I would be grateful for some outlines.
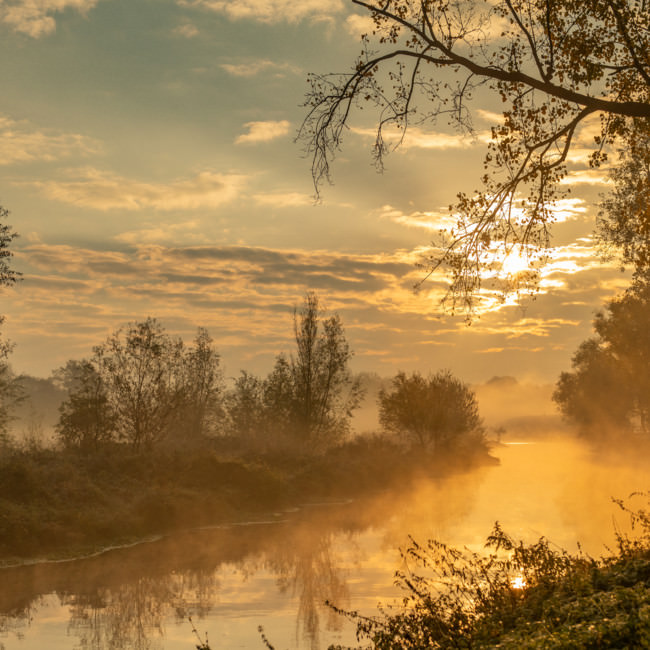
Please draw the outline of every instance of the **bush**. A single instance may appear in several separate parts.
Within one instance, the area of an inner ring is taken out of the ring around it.
[[[532,545],[516,542],[496,524],[485,545],[491,551],[487,556],[458,550],[436,541],[421,545],[414,541],[404,554],[405,563],[417,566],[416,574],[409,569],[397,573],[398,583],[407,591],[401,607],[385,608],[377,617],[363,617],[356,613],[333,609],[356,621],[358,640],[368,640],[379,650],[434,648],[597,648],[650,647],[650,517],[645,510],[629,511],[634,525],[641,529],[641,534],[635,541],[619,534],[617,553],[597,561],[582,554],[572,555],[562,550],[554,550],[544,538]]]
[[[379,394],[380,420],[384,430],[404,437],[412,444],[423,450],[432,451],[447,449],[468,443],[472,445],[483,445],[483,427],[478,411],[478,406],[474,393],[464,384],[448,371],[442,371],[425,378],[417,372],[409,376],[402,372],[398,373],[392,381],[391,390],[381,390]]]

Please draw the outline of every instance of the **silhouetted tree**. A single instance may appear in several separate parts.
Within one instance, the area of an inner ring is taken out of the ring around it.
[[[6,438],[8,431],[9,424],[12,418],[12,410],[24,397],[19,378],[15,376],[10,367],[8,359],[14,345],[8,341],[0,341],[0,439]],[[13,255],[10,246],[17,235],[10,226],[5,223],[6,219],[9,215],[8,210],[0,205],[0,287],[13,286],[22,275],[11,267],[10,260]],[[4,324],[5,317],[0,314],[0,325]]]
[[[373,152],[379,168],[391,147],[386,141],[387,130],[394,129],[398,147],[410,125],[434,124],[439,117],[446,118],[460,133],[474,134],[470,102],[476,95],[490,92],[504,104],[502,120],[491,129],[481,191],[460,195],[452,210],[458,217],[458,224],[439,242],[430,259],[430,271],[445,263],[451,272],[450,298],[471,311],[484,267],[494,261],[495,254],[522,251],[533,261],[549,247],[549,226],[553,221],[553,203],[557,198],[577,132],[589,117],[600,116],[599,131],[593,142],[590,164],[597,167],[605,159],[607,147],[616,142],[628,149],[647,128],[650,117],[650,8],[647,0],[496,0],[491,2],[434,0],[351,0],[372,17],[372,25],[362,37],[362,53],[348,74],[310,75],[311,89],[306,102],[310,109],[300,132],[313,158],[312,171],[316,186],[330,177],[330,162],[341,146],[343,133],[351,126],[355,108],[374,107],[377,111],[376,137]]]
[[[176,359],[178,369],[182,374],[180,401],[176,414],[175,427],[178,433],[198,437],[215,433],[223,417],[222,409],[223,395],[223,377],[220,365],[220,357],[206,328],[199,328],[192,347],[182,352],[181,359]]]
[[[118,439],[125,441],[137,448],[150,445],[162,439],[169,431],[169,426],[182,403],[183,377],[182,373],[183,351],[183,341],[169,337],[157,320],[149,318],[144,321],[128,325],[125,331],[120,329],[110,336],[105,343],[95,348],[93,360],[105,383],[110,403],[116,414],[116,430]]]
[[[330,438],[346,432],[353,409],[358,407],[360,399],[360,382],[353,378],[349,368],[349,362],[352,356],[338,313],[324,319],[317,295],[313,292],[306,295],[302,308],[294,310],[294,332],[297,348],[296,356],[291,358],[291,367],[294,385],[295,403],[300,431],[308,439],[318,439],[324,436]]]
[[[602,202],[598,225],[598,238],[606,252],[611,252],[612,248],[617,249],[624,264],[633,266],[635,278],[650,273],[650,120],[645,131],[620,152],[621,162],[611,173],[614,186],[607,198]]]
[[[280,354],[276,359],[275,365],[263,383],[262,392],[265,425],[270,433],[285,432],[292,432],[295,425],[297,408],[294,382],[293,365],[284,354]]]
[[[338,313],[325,319],[316,293],[311,292],[306,295],[302,309],[294,308],[294,333],[297,350],[288,360],[283,356],[278,357],[275,368],[265,384],[265,402],[281,418],[288,418],[287,425],[298,439],[315,444],[330,444],[346,433],[353,410],[359,406],[361,395],[360,382],[352,376],[348,365],[352,355]]]
[[[10,267],[10,260],[13,256],[10,246],[13,241],[19,235],[5,222],[10,212],[5,208],[0,205],[0,286],[10,286],[15,284],[21,276],[21,273]]]
[[[102,377],[91,361],[70,361],[56,373],[57,379],[70,392],[59,408],[60,416],[55,428],[62,443],[67,447],[96,448],[100,445],[114,439],[117,420],[116,414],[109,402],[106,386]]]
[[[13,348],[13,344],[8,341],[0,341],[0,442],[5,442],[9,440],[9,425],[15,418],[15,409],[25,400],[25,393],[22,385],[20,376],[15,375],[9,363],[9,356]],[[0,317],[0,325],[3,319]]]
[[[309,444],[312,449],[320,449],[335,442],[348,432],[351,414],[359,405],[362,393],[359,380],[353,377],[348,365],[352,355],[338,314],[325,317],[316,293],[310,292],[305,297],[302,307],[294,309],[293,324],[296,352],[290,356],[279,354],[272,370],[264,381],[243,371],[228,397],[227,408],[231,431],[249,438],[256,437],[259,443],[263,438],[266,444],[274,444],[282,437],[289,441]]]
[[[596,336],[582,343],[572,359],[573,372],[561,372],[553,397],[565,417],[578,426],[585,435],[596,437],[618,432],[636,432],[645,435],[650,434],[650,312],[650,285],[645,281],[638,281],[620,297],[610,301],[602,312],[598,313],[594,320]]]
[[[264,382],[258,377],[246,371],[241,371],[240,375],[236,380],[233,388],[226,397],[226,410],[228,418],[228,428],[231,435],[240,436],[248,442],[257,441],[262,437],[266,429],[266,422],[263,398]]]
[[[200,327],[192,346],[186,348],[181,339],[169,336],[157,320],[149,318],[144,321],[133,323],[109,336],[106,342],[95,347],[92,359],[81,362],[71,361],[55,374],[57,382],[69,391],[69,397],[61,407],[61,416],[57,429],[65,444],[85,444],[86,439],[98,442],[110,439],[128,443],[137,448],[147,447],[166,438],[184,440],[214,433],[223,417],[222,410],[223,379],[220,367],[220,358],[207,331]]]
[[[483,428],[474,392],[448,371],[441,371],[426,378],[416,372],[409,376],[402,372],[393,377],[391,389],[382,389],[379,394],[380,421],[385,431],[404,437],[413,445],[433,452],[467,443],[483,444]]]

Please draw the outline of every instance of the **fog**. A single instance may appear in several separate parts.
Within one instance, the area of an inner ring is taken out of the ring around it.
[[[320,648],[332,643],[355,644],[353,625],[323,605],[326,600],[370,615],[379,602],[387,603],[399,596],[392,574],[404,564],[398,549],[407,547],[409,535],[419,540],[434,539],[480,551],[496,519],[512,536],[533,542],[543,535],[556,545],[575,553],[579,542],[584,552],[597,558],[615,543],[615,530],[628,531],[627,516],[611,501],[611,497],[626,498],[632,491],[646,489],[647,471],[638,457],[597,451],[560,431],[547,431],[543,439],[517,436],[517,430],[508,430],[491,452],[499,462],[447,478],[419,477],[401,488],[346,502],[304,505],[296,510],[269,513],[263,520],[240,525],[197,530],[71,562],[31,564],[2,570],[0,597],[0,646],[3,650],[77,647],[182,649],[194,646],[188,615],[203,634],[207,632],[212,648],[262,647],[257,627],[262,625],[271,642],[280,648]]]

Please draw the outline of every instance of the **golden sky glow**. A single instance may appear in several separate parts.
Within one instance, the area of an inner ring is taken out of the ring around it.
[[[589,170],[587,158],[593,125],[582,130],[571,158],[570,195],[558,204],[552,249],[535,299],[501,301],[495,287],[485,286],[483,315],[467,327],[462,316],[442,315],[437,303],[444,291],[444,278],[436,275],[414,292],[424,273],[416,267],[436,231],[453,223],[447,209],[458,191],[472,192],[478,186],[482,159],[495,107],[487,104],[476,113],[477,137],[464,137],[440,125],[413,128],[378,176],[369,157],[373,134],[369,115],[352,123],[333,170],[334,182],[315,203],[308,162],[293,140],[305,111],[302,104],[307,71],[347,70],[359,50],[358,37],[368,21],[345,0],[249,0],[234,2],[215,0],[8,0],[0,3],[2,101],[0,105],[0,203],[11,210],[10,222],[22,237],[15,242],[16,264],[25,281],[4,293],[5,334],[17,344],[12,360],[16,369],[45,377],[68,359],[84,357],[116,327],[149,316],[157,316],[170,331],[191,338],[197,326],[207,326],[223,356],[227,377],[243,368],[264,374],[279,351],[291,349],[291,311],[307,290],[316,290],[330,309],[340,312],[355,354],[354,368],[390,375],[399,369],[428,371],[447,367],[469,381],[481,381],[499,373],[552,381],[566,367],[577,344],[588,335],[594,312],[626,282],[615,265],[600,262],[590,241],[599,193],[607,190],[607,170]],[[515,252],[503,264],[512,278],[525,271],[525,260]]]

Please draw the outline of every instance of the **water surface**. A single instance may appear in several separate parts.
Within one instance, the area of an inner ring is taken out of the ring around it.
[[[597,556],[614,543],[615,525],[624,530],[627,519],[610,500],[611,496],[624,497],[634,490],[648,490],[647,474],[642,465],[597,455],[575,441],[513,442],[494,449],[501,463],[442,480],[424,477],[403,488],[344,503],[307,505],[294,511],[272,513],[262,522],[198,530],[76,561],[35,564],[0,571],[0,649],[5,650],[132,649],[191,650],[197,643],[187,617],[191,616],[202,637],[207,633],[212,649],[263,648],[258,629],[260,625],[276,648],[326,648],[329,643],[355,644],[354,625],[324,606],[325,600],[368,614],[375,613],[377,604],[390,602],[400,595],[392,576],[404,564],[398,549],[407,547],[409,534],[420,541],[433,538],[479,551],[496,519],[511,535],[533,541],[544,535],[559,546],[575,551],[579,540],[586,551]]]

